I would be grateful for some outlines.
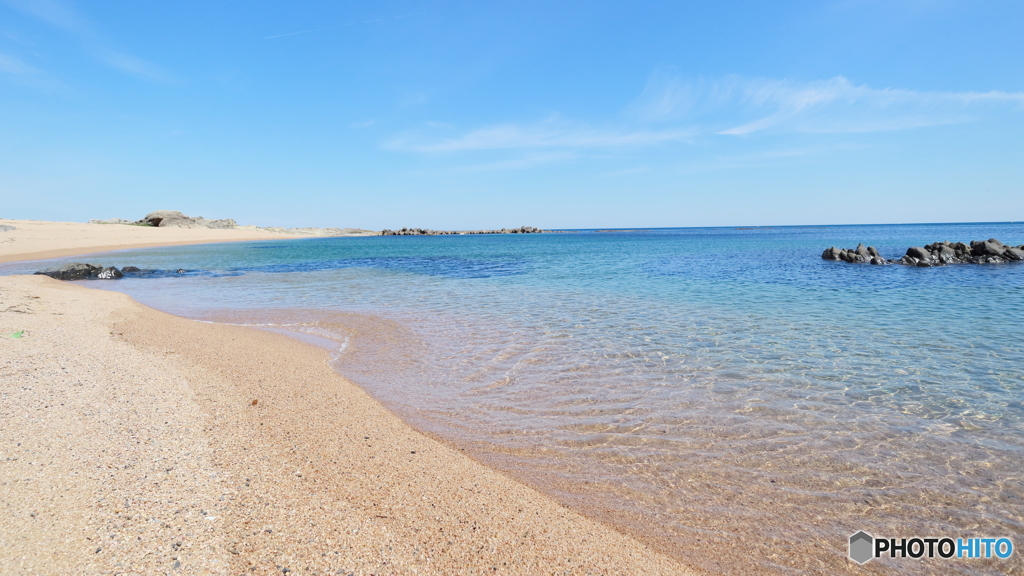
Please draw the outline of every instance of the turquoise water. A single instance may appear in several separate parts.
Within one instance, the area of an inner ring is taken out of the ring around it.
[[[560,499],[698,567],[729,573],[831,573],[846,568],[846,537],[860,529],[886,536],[1003,536],[1024,540],[1024,263],[927,268],[855,265],[819,259],[826,247],[871,244],[892,259],[911,245],[992,238],[1024,245],[1024,224],[985,224],[669,229],[530,235],[348,238],[239,243],[126,251],[76,259],[106,265],[134,265],[166,272],[88,286],[120,290],[153,307],[196,318],[247,323],[309,336],[334,349],[333,365],[416,426],[457,445]],[[992,573],[1023,569],[1017,553],[1009,562],[925,562],[925,569],[949,573]],[[922,564],[898,560],[874,561],[861,570],[919,574]],[[40,264],[4,266],[2,273],[34,271]]]

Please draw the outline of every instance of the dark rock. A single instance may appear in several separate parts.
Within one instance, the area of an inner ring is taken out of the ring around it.
[[[854,249],[842,249],[834,247],[830,247],[823,252],[821,256],[823,260],[843,261],[850,263],[875,263],[874,260],[877,259],[879,264],[886,264],[885,259],[881,257],[877,249],[873,247],[866,247],[861,243]]]
[[[175,272],[178,274],[185,274],[186,272],[187,271],[183,269],[179,269]]]
[[[118,279],[122,278],[123,276],[122,272],[115,267],[111,266],[102,269],[96,274],[96,278],[101,280]]]
[[[954,263],[958,262],[957,255],[954,249],[949,246],[943,245],[938,251],[938,260],[943,263]]]
[[[1003,252],[1003,257],[1007,259],[1007,260],[1018,261],[1024,260],[1024,249],[1016,247],[1009,247]]]
[[[948,241],[936,242],[920,247],[915,246],[907,249],[906,254],[897,260],[885,260],[874,247],[865,247],[861,243],[853,250],[831,247],[822,253],[822,258],[826,260],[841,260],[851,263],[868,262],[875,265],[888,264],[927,267],[966,263],[983,264],[999,264],[1011,262],[1024,262],[1024,245],[1017,246],[1005,245],[997,239],[991,238],[987,240],[972,241],[968,244]]]
[[[52,268],[36,272],[35,274],[45,275],[56,279],[68,281],[88,279],[98,273],[101,269],[101,267],[85,263],[71,263],[56,268]]]
[[[140,271],[142,270],[137,267],[133,266],[126,266],[121,269],[122,274],[123,273],[137,273],[142,272]]]
[[[1001,256],[993,255],[981,255],[983,256],[978,256],[973,259],[974,262],[980,264],[998,264],[1005,263],[1008,261]]]
[[[990,239],[986,241],[971,241],[971,253],[975,256],[1001,256],[1006,248],[1002,243],[994,239]]]
[[[907,249],[906,255],[914,258],[919,260],[923,260],[927,261],[932,259],[932,255],[924,248],[915,246]]]

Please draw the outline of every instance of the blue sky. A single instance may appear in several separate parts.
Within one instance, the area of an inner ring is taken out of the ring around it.
[[[555,228],[979,221],[1024,220],[1024,2],[913,0],[809,2],[649,2],[495,0],[487,2],[73,2],[69,0],[0,0],[0,217],[82,221],[110,217],[137,218],[156,208],[261,225],[466,228],[530,225]]]

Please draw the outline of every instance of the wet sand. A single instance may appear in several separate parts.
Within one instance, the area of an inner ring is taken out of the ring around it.
[[[176,317],[142,306],[123,294],[90,289],[38,276],[0,277],[0,447],[0,573],[39,574],[165,573],[206,574],[685,574],[694,572],[634,539],[568,509],[532,489],[470,459],[460,451],[418,433],[328,366],[326,350],[279,335],[244,327],[204,323]]]

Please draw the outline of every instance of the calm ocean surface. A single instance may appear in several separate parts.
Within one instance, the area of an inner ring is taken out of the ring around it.
[[[195,318],[237,322],[300,335],[334,350],[332,365],[420,429],[467,449],[474,456],[697,567],[733,574],[846,571],[846,538],[861,529],[878,536],[1012,537],[1019,548],[1024,541],[1024,264],[917,267],[855,265],[820,260],[824,248],[874,245],[889,259],[915,244],[995,238],[1009,244],[1024,244],[1024,224],[974,224],[668,229],[526,235],[344,238],[240,243],[138,250],[60,260],[189,272],[86,285],[122,291],[155,308]],[[874,560],[858,572],[975,574],[1024,571],[1020,550],[1008,561]],[[4,266],[0,274],[35,272],[37,263]]]

